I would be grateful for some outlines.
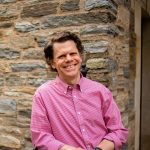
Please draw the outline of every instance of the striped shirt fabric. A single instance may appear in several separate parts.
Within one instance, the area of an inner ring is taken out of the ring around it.
[[[122,125],[121,119],[120,112],[116,104],[110,91],[103,85],[97,82],[91,80],[81,76],[79,83],[73,86],[70,86],[65,83],[57,76],[56,79],[47,82],[38,88],[33,98],[32,112],[31,121],[31,126],[30,124],[33,145],[40,150],[58,150],[65,144],[67,144],[76,147],[80,147],[86,150],[91,150],[95,147],[104,139],[106,139],[114,142],[115,146],[115,150],[119,150],[123,144],[127,141],[128,130]]]

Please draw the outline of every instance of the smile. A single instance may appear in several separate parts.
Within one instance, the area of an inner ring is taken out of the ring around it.
[[[76,64],[72,64],[74,65],[68,65],[64,67],[65,69],[69,71],[70,70],[76,69],[75,68]]]

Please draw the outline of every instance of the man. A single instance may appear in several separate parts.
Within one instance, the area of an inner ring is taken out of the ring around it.
[[[114,101],[111,93],[106,87],[101,84],[83,77],[80,71],[82,61],[83,51],[83,47],[81,42],[77,35],[73,33],[67,32],[62,32],[64,33],[57,34],[47,45],[44,50],[46,60],[52,69],[57,71],[58,75],[53,81],[49,81],[37,89],[34,96],[33,101],[31,123],[31,127],[32,141],[34,145],[40,150],[107,150],[119,150],[126,141],[128,132],[123,126],[121,122],[120,112]]]

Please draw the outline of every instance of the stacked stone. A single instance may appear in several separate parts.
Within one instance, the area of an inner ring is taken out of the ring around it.
[[[129,13],[128,9],[121,5],[119,5],[117,0],[67,0],[5,0],[0,0],[0,149],[21,150],[28,150],[33,149],[30,136],[29,128],[31,111],[32,97],[37,87],[46,81],[55,77],[56,73],[50,71],[44,60],[43,52],[43,48],[46,42],[53,36],[55,32],[64,31],[71,31],[79,35],[83,42],[85,49],[85,58],[84,62],[88,69],[87,77],[103,83],[111,89],[117,102],[122,114],[125,126],[128,127],[128,117],[127,108],[129,96],[128,93],[129,89],[128,85],[129,79],[129,38],[128,34],[129,30]]]

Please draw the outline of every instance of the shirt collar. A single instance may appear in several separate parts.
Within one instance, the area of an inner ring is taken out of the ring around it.
[[[59,89],[64,90],[62,91],[66,94],[68,90],[69,87],[70,89],[70,85],[69,85],[60,79],[58,75],[57,75],[55,80],[55,84],[57,84],[59,88]],[[84,78],[82,74],[81,73],[79,83],[77,83],[77,84],[73,86],[73,88],[77,88],[78,89],[82,92],[82,88],[83,78]]]

